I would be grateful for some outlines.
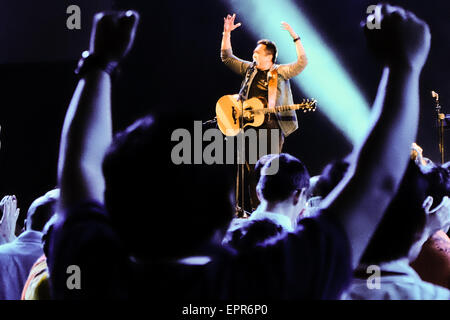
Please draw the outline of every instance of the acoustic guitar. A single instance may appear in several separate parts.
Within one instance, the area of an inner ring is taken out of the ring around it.
[[[314,99],[305,99],[299,104],[286,105],[269,108],[266,107],[266,102],[262,99],[258,98],[254,98],[244,101],[243,107],[241,101],[238,101],[238,94],[234,95],[225,95],[219,99],[216,105],[216,117],[219,128],[224,135],[229,136],[234,136],[238,134],[242,128],[249,126],[258,127],[264,123],[266,114],[294,110],[302,110],[305,112],[312,112],[316,110],[317,101]],[[243,108],[243,115],[241,118],[242,112]],[[241,121],[243,122],[241,127]]]

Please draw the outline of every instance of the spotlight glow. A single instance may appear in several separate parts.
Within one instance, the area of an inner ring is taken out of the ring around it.
[[[308,20],[299,7],[288,0],[223,0],[236,15],[236,23],[241,22],[242,26],[233,32],[252,32],[256,38],[267,38],[275,41],[279,50],[278,63],[290,63],[296,59],[295,47],[290,36],[287,31],[280,28],[281,21],[287,21],[300,36],[308,58],[308,66],[300,75],[292,79],[291,83],[299,86],[308,98],[314,98],[318,100],[318,110],[324,113],[343,133],[354,145],[360,142],[367,132],[370,118],[370,108],[368,103],[343,67],[340,61],[334,54]],[[294,97],[298,101],[301,97]]]

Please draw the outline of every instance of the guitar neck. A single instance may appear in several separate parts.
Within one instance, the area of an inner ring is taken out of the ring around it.
[[[301,104],[293,104],[291,105],[280,106],[276,107],[266,108],[258,110],[258,111],[263,113],[265,114],[270,113],[274,113],[287,111],[300,109],[305,107],[307,105]]]

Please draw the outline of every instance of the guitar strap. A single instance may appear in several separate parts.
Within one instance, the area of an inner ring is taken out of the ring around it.
[[[277,81],[278,75],[277,68],[275,68],[269,71],[268,80],[268,106],[269,108],[277,106],[276,105],[277,85]]]
[[[276,107],[276,100],[278,88],[278,73],[277,68],[278,70],[279,65],[276,65],[273,69],[269,71],[268,80],[268,106],[269,108],[274,107]],[[297,121],[297,118],[294,116],[286,115],[282,115],[275,113],[274,115],[278,121]],[[272,114],[269,114],[269,120],[271,115]]]

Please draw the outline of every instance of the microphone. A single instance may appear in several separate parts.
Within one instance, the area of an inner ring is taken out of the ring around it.
[[[253,60],[253,61],[250,67],[253,68],[255,67],[257,63],[256,60]]]
[[[431,91],[431,93],[432,97],[436,99],[436,101],[439,101],[439,96],[437,92],[433,91]]]

